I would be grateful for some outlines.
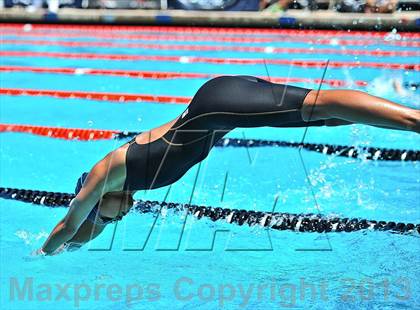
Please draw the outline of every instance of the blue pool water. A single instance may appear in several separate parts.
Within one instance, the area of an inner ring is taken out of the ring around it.
[[[257,227],[240,227],[168,212],[155,219],[152,215],[132,213],[117,225],[111,249],[114,227],[108,227],[102,236],[81,250],[36,260],[29,254],[42,245],[52,228],[65,215],[66,209],[53,209],[1,199],[0,217],[1,241],[1,305],[3,309],[163,309],[214,309],[220,307],[227,309],[307,308],[318,309],[415,309],[420,307],[419,260],[420,243],[418,236],[404,236],[378,232],[318,234],[270,231]],[[268,148],[215,148],[201,165],[195,191],[193,187],[198,165],[191,170],[169,190],[165,188],[135,195],[140,199],[166,200],[241,209],[272,211],[275,198],[279,198],[275,211],[332,214],[341,216],[420,223],[420,165],[416,162],[373,162],[302,151],[303,164],[296,149]],[[80,173],[89,169],[100,159],[123,142],[112,140],[89,142],[61,140],[25,134],[1,133],[0,186],[66,192],[71,192]],[[186,106],[154,103],[126,103],[27,96],[1,96],[0,101],[0,123],[140,131],[159,125],[178,116]],[[0,82],[2,88],[48,89],[184,96],[192,96],[206,79],[178,79],[158,80],[111,76],[73,75],[21,72],[2,72]],[[1,66],[59,67],[258,75],[321,78],[323,69],[268,65],[239,65],[145,61],[123,61],[6,56],[1,58]],[[300,59],[418,64],[417,57],[384,57],[298,54],[294,55],[234,52],[211,52],[85,47],[81,48],[10,44],[1,44],[1,51],[13,51],[196,56],[237,58]],[[305,142],[420,149],[420,136],[409,132],[392,131],[359,125],[334,128],[308,128]],[[327,70],[326,79],[366,80],[370,85],[359,89],[419,109],[419,92],[407,90],[405,95],[399,95],[392,90],[390,79],[399,79],[403,82],[419,82],[418,71],[360,68],[333,68]],[[301,142],[305,129],[236,129],[228,136]],[[412,48],[378,44],[368,46],[318,46],[322,48],[350,49],[416,50]],[[311,44],[272,42],[269,46],[312,48]],[[43,40],[65,40],[47,32]],[[4,39],[26,39],[10,35],[2,29]],[[173,42],[173,44],[212,44],[208,42]],[[71,41],[99,40],[88,36]],[[296,85],[316,88],[316,84],[298,83]],[[226,172],[229,178],[221,201]],[[237,45],[267,46],[267,43]],[[309,174],[309,179],[304,173],[303,162]]]

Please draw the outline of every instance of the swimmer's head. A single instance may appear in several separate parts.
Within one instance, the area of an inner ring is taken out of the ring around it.
[[[133,206],[134,202],[133,196],[127,192],[109,192],[102,196],[100,202],[96,203],[102,208],[115,208],[117,205],[119,210],[124,214]],[[76,184],[75,191],[76,196],[80,192],[88,176],[88,172],[84,172],[78,179]]]
[[[88,174],[88,172],[84,172],[78,179],[76,184],[75,191],[76,196],[80,191],[82,189],[83,185],[87,178]]]
[[[75,188],[75,194],[77,195],[79,193],[83,186],[88,176],[88,172],[84,172],[78,179]],[[100,204],[98,203],[94,206],[96,207]]]

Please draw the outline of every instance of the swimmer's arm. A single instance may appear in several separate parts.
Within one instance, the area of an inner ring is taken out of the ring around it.
[[[49,255],[53,254],[58,249],[61,244],[59,246],[52,248],[52,247],[54,243],[54,238],[57,242],[57,239],[64,239],[66,238],[64,233],[66,229],[63,229],[64,225],[64,219],[62,219],[54,228],[47,240],[41,249],[37,251],[37,254],[45,254]]]
[[[80,226],[85,220],[91,210],[96,203],[97,200],[89,199],[83,201],[77,200],[76,198],[72,201],[70,209],[65,218],[63,219],[57,224],[44,244],[41,250],[48,255],[53,253],[61,246],[66,242],[73,238],[73,237],[77,232]]]
[[[61,245],[73,238],[86,218],[100,198],[102,193],[103,183],[103,178],[98,177],[93,173],[91,172],[88,177],[84,186],[77,196],[72,201],[70,205],[70,209],[64,219],[59,222],[53,230],[47,240],[43,245],[42,250],[45,254],[50,255],[54,253]]]
[[[59,254],[56,252],[60,252],[60,248],[67,251],[74,251],[80,249],[84,245],[97,237],[102,233],[106,226],[96,226],[89,221],[85,221],[79,228],[75,235],[70,239],[65,242],[64,246],[59,247],[54,254]],[[130,194],[130,199],[126,203],[128,204],[128,208],[125,205],[124,209],[129,209],[133,206],[133,196],[136,191],[132,191],[128,194]],[[59,224],[65,220],[63,219]]]

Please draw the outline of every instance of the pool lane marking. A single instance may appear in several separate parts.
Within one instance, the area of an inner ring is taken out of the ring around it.
[[[48,57],[53,58],[111,60],[126,61],[160,61],[184,63],[197,63],[220,64],[247,64],[251,65],[264,63],[275,65],[284,65],[311,68],[323,68],[325,61],[309,60],[270,59],[254,58],[225,58],[205,57],[187,56],[143,55],[110,54],[90,53],[77,53],[55,52],[10,51],[0,51],[0,56],[19,57]],[[353,61],[331,61],[329,67],[332,68],[371,68],[386,69],[409,70],[420,71],[420,63],[416,64],[369,62]]]
[[[288,42],[318,44],[326,45],[345,46],[351,45],[356,46],[362,46],[382,44],[387,45],[391,45],[407,47],[420,47],[420,41],[383,40],[373,39],[366,40],[352,39],[339,39],[334,37],[323,39],[319,39],[311,37],[305,38],[296,37],[262,38],[240,37],[209,36],[199,37],[192,35],[182,35],[178,36],[170,35],[162,35],[156,34],[152,35],[140,34],[133,35],[127,34],[103,33],[99,32],[63,33],[57,32],[51,33],[51,35],[44,32],[31,32],[13,31],[8,30],[1,35],[4,37],[12,36],[23,37],[41,37],[45,38],[47,36],[50,38],[98,38],[107,39],[130,40],[157,41],[165,41],[182,42],[186,41],[201,42],[216,42],[239,43],[268,43],[279,42],[283,43]]]
[[[109,25],[62,25],[40,24],[27,24],[5,23],[0,25],[1,29],[15,29],[27,31],[35,30],[72,31],[118,32],[145,32],[160,33],[164,32],[173,33],[215,34],[226,35],[226,34],[249,35],[282,35],[305,36],[325,36],[329,37],[333,36],[356,37],[368,37],[383,38],[390,35],[399,36],[403,38],[420,38],[420,33],[406,32],[401,32],[393,33],[382,31],[356,31],[334,30],[316,30],[276,29],[270,28],[266,29],[258,28],[247,28],[217,27],[191,27],[169,26],[131,26]]]
[[[137,35],[142,37],[147,36],[154,36],[158,38],[164,36],[179,37],[188,35],[188,37],[196,37],[197,39],[201,38],[201,41],[209,39],[209,35],[213,38],[223,38],[227,40],[232,39],[232,40],[245,39],[249,40],[260,39],[276,42],[283,42],[290,38],[294,42],[312,42],[315,40],[330,40],[324,42],[334,42],[343,36],[328,35],[330,36],[308,35],[285,34],[269,35],[263,35],[259,37],[252,35],[244,35],[220,33],[204,34],[198,33],[188,33],[154,32],[122,32],[98,31],[107,36],[111,35],[114,37],[119,34],[123,36],[130,36],[130,38]],[[29,35],[34,34],[34,36],[41,35],[52,37],[58,35],[63,36],[71,35],[81,36],[79,35],[87,36],[87,35],[95,37],[99,32],[95,30],[65,31],[57,32],[57,30],[34,30],[26,31],[22,29],[12,29],[2,28],[0,24],[0,31],[6,32],[4,34]],[[406,42],[415,41],[420,38],[404,36],[404,39],[401,35],[392,33],[379,37],[365,37],[343,38],[349,42],[357,40],[359,45],[362,43],[370,43],[374,42],[379,43],[385,43],[390,42],[390,44],[402,45]],[[257,42],[247,42],[250,43],[259,43]]]
[[[50,137],[54,138],[69,139],[74,139],[86,141],[90,140],[111,139],[117,134],[122,131],[112,130],[86,129],[76,128],[67,128],[57,127],[28,125],[12,124],[0,124],[0,132],[28,133],[36,135]]]
[[[144,94],[135,94],[117,93],[97,92],[75,91],[53,90],[25,89],[17,88],[0,88],[0,95],[23,96],[45,96],[59,98],[72,98],[102,101],[107,101],[123,103],[130,102],[152,102],[170,104],[190,104],[191,97],[171,96],[154,95]]]
[[[303,149],[328,155],[353,158],[360,158],[364,160],[403,161],[420,161],[420,150],[382,148],[362,146],[334,145],[321,143],[302,143],[276,140],[254,139],[230,138],[224,137],[215,144],[216,147],[289,147]],[[139,132],[110,130],[75,128],[69,128],[19,124],[0,124],[0,132],[25,133],[59,139],[84,141],[88,141],[108,139],[129,139],[141,133]]]
[[[0,72],[24,72],[45,73],[49,73],[77,75],[99,75],[120,76],[136,78],[163,79],[190,78],[209,78],[219,76],[222,74],[191,73],[169,72],[147,71],[108,69],[86,68],[74,68],[52,67],[42,67],[20,66],[0,66]]]
[[[392,57],[396,56],[407,57],[420,57],[420,50],[401,51],[393,50],[366,50],[346,49],[302,48],[280,48],[268,46],[264,47],[256,46],[238,46],[234,45],[230,46],[224,45],[192,45],[184,44],[180,45],[168,44],[126,43],[105,42],[103,41],[93,42],[71,41],[30,40],[2,39],[1,44],[20,45],[59,46],[68,47],[84,47],[107,48],[133,48],[159,50],[203,51],[230,51],[241,52],[264,53],[270,54],[274,53],[295,54],[309,54],[314,55],[325,54],[340,55],[363,56],[371,56]]]
[[[158,40],[167,41],[198,41],[202,42],[205,41],[218,42],[241,43],[266,43],[273,42],[273,39],[269,38],[257,38],[235,37],[219,37],[211,36],[199,37],[192,35],[181,35],[183,36],[166,35],[152,34],[154,35],[140,34],[133,35],[127,34],[99,33],[90,32],[72,33],[65,33],[55,32],[50,35],[43,32],[30,32],[12,31],[8,30],[7,32],[3,32],[2,36],[35,37],[45,37],[47,36],[51,38],[98,38],[108,39],[129,40],[160,41]]]
[[[121,76],[134,78],[151,79],[168,79],[187,78],[191,79],[196,78],[207,79],[223,75],[225,74],[188,73],[172,72],[143,71],[127,70],[98,69],[92,68],[61,68],[17,66],[0,66],[0,72],[23,72],[46,73],[60,74],[79,75],[92,75],[115,76]],[[350,81],[335,79],[315,79],[295,77],[270,77],[270,81],[277,83],[310,83],[317,84],[321,83],[326,84],[332,87],[341,87],[355,85],[362,87],[367,87],[368,82],[360,80]],[[265,76],[259,76],[260,78],[267,79]]]

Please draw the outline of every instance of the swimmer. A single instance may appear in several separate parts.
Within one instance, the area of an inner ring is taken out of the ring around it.
[[[391,129],[411,131],[420,133],[420,110],[412,109],[359,91],[347,90],[314,90],[274,83],[251,76],[221,76],[208,81],[197,92],[189,105],[182,114],[175,119],[161,126],[139,134],[129,142],[109,153],[90,170],[79,178],[76,190],[76,197],[72,200],[68,213],[56,226],[37,254],[48,255],[56,254],[68,245],[73,248],[77,248],[100,234],[106,225],[119,220],[129,211],[133,204],[132,196],[136,191],[154,189],[172,184],[182,177],[191,167],[205,159],[216,142],[233,129],[240,127],[247,128],[268,126],[279,127],[336,126],[358,123]]]

